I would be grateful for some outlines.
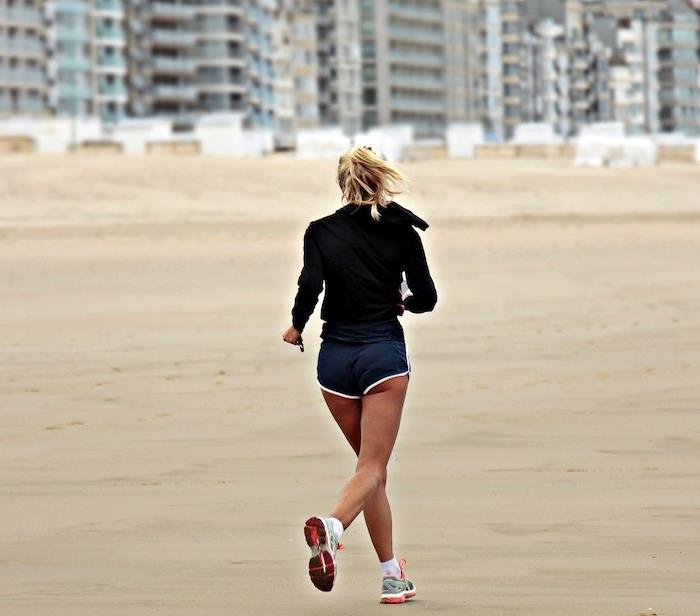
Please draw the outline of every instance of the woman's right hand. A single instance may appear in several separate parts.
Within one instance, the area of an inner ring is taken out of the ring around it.
[[[282,335],[282,339],[286,342],[293,345],[298,345],[301,335],[297,329],[293,326],[290,326]]]

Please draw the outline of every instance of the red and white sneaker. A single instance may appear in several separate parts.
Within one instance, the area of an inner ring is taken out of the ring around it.
[[[311,556],[308,566],[308,570],[310,578],[315,587],[322,591],[327,592],[331,591],[337,574],[337,568],[336,551],[344,548],[336,536],[329,518],[315,516],[310,518],[305,522],[304,533],[307,543],[311,550]]]
[[[406,571],[407,561],[402,557],[399,562],[401,572],[400,577],[384,576],[383,578],[380,603],[388,603],[392,604],[403,603],[416,596],[416,587],[411,580],[406,577]]]

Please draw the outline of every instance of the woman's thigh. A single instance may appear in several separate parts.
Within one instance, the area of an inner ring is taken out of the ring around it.
[[[361,426],[362,404],[361,399],[351,399],[335,395],[324,390],[320,390],[334,419],[340,428],[355,453],[359,455],[361,444]]]
[[[362,397],[362,410],[360,422],[361,441],[360,446],[358,465],[371,464],[386,467],[395,443],[398,432],[408,384],[408,376],[397,376],[381,383],[375,387],[367,394]]]

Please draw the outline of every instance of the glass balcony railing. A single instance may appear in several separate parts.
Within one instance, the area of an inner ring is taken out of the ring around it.
[[[180,99],[189,100],[194,100],[197,95],[196,89],[190,86],[182,85],[155,85],[153,88],[153,95],[158,98]]]
[[[194,44],[194,36],[192,33],[183,31],[159,29],[152,31],[151,36],[152,40],[156,43],[168,45],[183,46],[190,46]]]
[[[90,62],[88,58],[77,56],[78,57],[64,56],[58,56],[57,61],[58,68],[61,70],[65,70],[82,71],[90,69]]]
[[[152,14],[157,17],[190,19],[194,17],[194,7],[186,5],[156,1],[150,3],[150,9]]]
[[[9,51],[17,53],[21,53],[42,54],[44,51],[44,46],[39,40],[33,39],[20,39],[17,37],[0,37],[0,48]]]
[[[102,27],[97,28],[97,35],[98,39],[107,40],[124,40],[125,34],[123,30],[119,28],[102,26]]]
[[[438,5],[421,7],[413,5],[408,5],[395,1],[389,1],[389,9],[391,13],[405,17],[410,17],[416,19],[442,20],[444,17]]]
[[[87,14],[91,8],[91,3],[79,0],[54,0],[54,11],[58,13],[65,12]]]
[[[441,89],[445,87],[445,82],[442,77],[434,76],[406,75],[402,75],[392,74],[390,80],[392,84],[405,87],[426,88],[434,88]]]
[[[125,87],[123,83],[119,83],[107,84],[103,83],[99,85],[99,96],[125,96],[127,92]]]
[[[194,71],[195,66],[193,61],[185,58],[177,58],[161,57],[155,56],[153,59],[153,66],[156,70],[178,72],[190,72]]]
[[[88,42],[90,39],[90,32],[85,28],[64,28],[59,28],[56,36],[59,41],[74,42]]]
[[[42,24],[42,14],[38,9],[29,7],[6,7],[4,8],[0,8],[0,20],[4,20],[13,21],[38,25]]]
[[[98,67],[105,69],[120,69],[126,70],[127,67],[125,59],[120,57],[99,57],[98,60]]]
[[[441,99],[424,99],[395,96],[391,96],[391,106],[398,110],[419,110],[435,112],[443,111],[445,108],[445,101]]]
[[[58,89],[59,98],[91,98],[92,94],[91,89],[85,85],[74,85],[62,83],[59,82]]]
[[[443,32],[439,30],[431,30],[407,28],[396,26],[389,26],[388,30],[391,37],[395,39],[410,40],[433,43],[443,43],[445,40],[445,36]]]
[[[392,62],[406,64],[426,65],[435,66],[440,66],[444,65],[444,58],[442,54],[413,52],[391,51],[389,54],[389,58]]]
[[[45,74],[40,70],[32,70],[26,69],[24,70],[0,70],[0,82],[19,84],[43,85],[45,81]]]
[[[114,13],[124,13],[124,8],[123,3],[119,0],[97,0],[96,6],[96,10],[98,11]]]

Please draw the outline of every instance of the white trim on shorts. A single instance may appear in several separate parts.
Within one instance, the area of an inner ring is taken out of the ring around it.
[[[317,378],[317,382],[320,388],[325,391],[344,398],[351,399],[359,399],[362,397],[360,396],[348,395],[335,391],[324,386],[323,386]]]
[[[410,371],[404,371],[404,372],[393,374],[378,380],[369,386],[364,390],[363,395],[367,394],[372,388],[390,379],[397,377],[408,375]]]

